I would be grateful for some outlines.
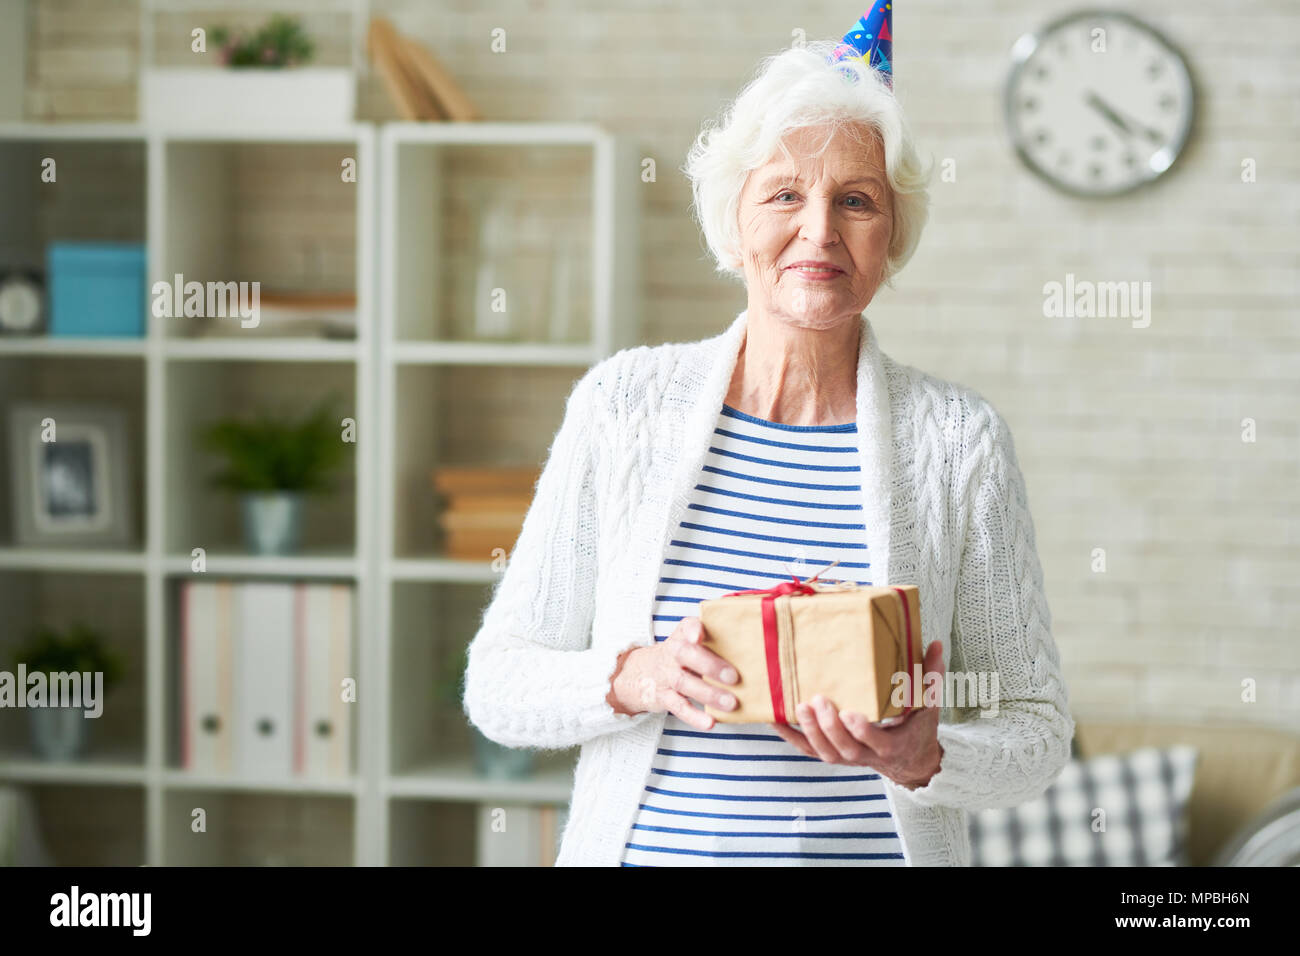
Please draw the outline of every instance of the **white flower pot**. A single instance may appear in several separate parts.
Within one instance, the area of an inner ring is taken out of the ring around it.
[[[246,545],[250,552],[261,555],[288,555],[297,553],[301,538],[303,494],[291,492],[270,492],[266,493],[248,493],[242,496],[243,521]]]
[[[29,711],[32,747],[39,758],[50,761],[68,761],[76,759],[84,755],[86,748],[90,723],[82,707],[41,707]]]
[[[243,68],[147,68],[141,77],[141,114],[144,124],[160,128],[190,130],[310,130],[344,126],[355,121],[356,80],[351,69],[319,67],[268,68],[247,67]]]

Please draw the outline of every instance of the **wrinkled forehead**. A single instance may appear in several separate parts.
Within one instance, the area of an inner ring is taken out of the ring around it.
[[[825,128],[812,127],[793,130],[784,137],[767,162],[751,172],[748,182],[762,188],[784,184],[827,182],[842,186],[873,184],[882,189],[888,188],[883,151],[877,136],[861,127],[831,131]]]
[[[765,163],[754,170],[749,179],[783,177],[799,181],[827,178],[844,183],[860,178],[877,178],[882,186],[888,181],[885,175],[884,150],[874,132],[861,126],[839,127],[833,131],[823,126],[808,126],[788,131]]]

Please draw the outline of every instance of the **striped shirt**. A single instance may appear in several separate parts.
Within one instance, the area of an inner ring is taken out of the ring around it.
[[[766,724],[722,724],[701,732],[669,713],[624,852],[622,865],[905,865],[901,845],[879,774],[866,767],[829,764],[802,754]],[[838,559],[824,577],[871,584],[862,505],[856,423],[795,427],[750,416],[724,404],[690,506],[665,554],[653,616],[656,641],[665,641],[683,617],[698,616],[699,601],[737,590],[771,587],[795,573],[803,580]]]

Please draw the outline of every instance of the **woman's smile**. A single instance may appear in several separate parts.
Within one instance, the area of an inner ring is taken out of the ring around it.
[[[845,271],[829,263],[809,261],[800,261],[787,266],[783,271],[794,274],[804,279],[815,282],[824,282],[834,280],[846,274]]]

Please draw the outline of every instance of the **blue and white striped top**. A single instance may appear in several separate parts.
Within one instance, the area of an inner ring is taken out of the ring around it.
[[[669,713],[624,852],[623,865],[905,865],[902,848],[879,774],[869,768],[828,764],[799,752],[766,724],[722,724],[701,732]],[[724,404],[690,506],[665,554],[653,616],[656,641],[665,640],[683,617],[698,616],[698,602],[733,591],[769,587],[796,574],[803,580],[839,559],[825,577],[871,584],[862,506],[856,423],[793,427],[750,416]]]

